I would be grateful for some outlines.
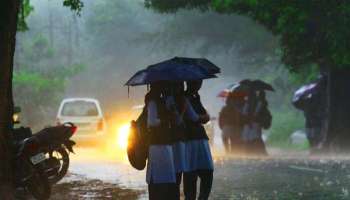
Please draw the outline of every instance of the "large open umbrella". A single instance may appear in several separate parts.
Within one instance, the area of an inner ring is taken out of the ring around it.
[[[149,66],[145,69],[141,70],[136,73],[127,81],[125,85],[131,86],[142,85],[148,84],[160,81],[180,81],[199,80],[217,77],[213,74],[220,72],[220,69],[214,65],[212,66],[209,61],[205,62],[206,59],[200,60],[196,63],[196,59],[186,58],[181,58],[175,57],[175,58],[168,60]],[[199,65],[204,62],[204,65]]]
[[[175,62],[181,64],[183,64],[194,67],[200,67],[205,69],[208,73],[212,74],[216,74],[221,72],[220,68],[205,58],[197,58],[179,57],[173,57],[175,58],[168,60],[171,62]]]
[[[216,78],[216,76],[212,74],[209,74],[203,71],[193,70],[187,67],[178,67],[174,68],[168,67],[170,68],[162,70],[152,69],[153,70],[148,69],[144,69],[139,71],[128,80],[125,85],[130,86],[145,85],[161,81],[181,81],[200,80],[212,78]]]

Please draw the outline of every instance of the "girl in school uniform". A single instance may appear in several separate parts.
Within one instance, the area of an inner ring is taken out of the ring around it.
[[[165,96],[167,109],[172,113],[173,119],[171,122],[171,130],[173,135],[174,141],[173,146],[174,162],[176,174],[177,184],[177,198],[180,199],[180,186],[182,178],[182,174],[185,170],[187,165],[186,162],[186,157],[185,152],[186,154],[185,141],[185,126],[184,122],[183,117],[185,110],[184,82],[171,82],[166,86],[168,86],[167,91],[168,91]]]
[[[198,92],[202,85],[202,81],[198,81],[193,81],[187,82],[186,101],[186,111],[185,115],[186,133],[186,156],[187,168],[183,175],[184,183],[184,192],[186,200],[195,200],[197,191],[197,179],[200,178],[200,189],[198,199],[201,200],[208,200],[211,191],[213,178],[213,171],[214,169],[212,157],[208,141],[209,139],[202,124],[206,123],[211,119],[201,102]]]
[[[147,126],[149,130],[149,143],[150,141],[146,176],[146,180],[148,184],[149,196],[149,200],[178,200],[177,195],[176,173],[174,164],[173,143],[170,126],[169,112],[166,107],[164,96],[162,94],[162,88],[160,83],[151,84],[150,92],[145,96],[145,101],[147,108]]]

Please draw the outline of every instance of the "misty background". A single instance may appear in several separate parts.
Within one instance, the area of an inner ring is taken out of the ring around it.
[[[123,112],[128,112],[133,105],[143,104],[143,97],[146,92],[146,87],[130,88],[130,97],[128,97],[128,88],[123,85],[136,71],[150,65],[176,56],[195,57],[205,57],[221,68],[222,72],[217,79],[206,80],[201,91],[202,100],[211,115],[217,117],[224,101],[216,96],[219,92],[230,84],[234,83],[246,78],[261,79],[270,83],[275,87],[276,92],[268,94],[269,102],[274,118],[271,130],[272,140],[279,141],[285,140],[293,131],[304,127],[302,114],[290,105],[292,95],[296,88],[315,77],[305,75],[313,73],[292,74],[280,62],[280,53],[278,39],[251,19],[236,15],[221,15],[213,12],[189,11],[180,11],[175,14],[162,14],[145,8],[142,0],[124,0],[112,1],[108,0],[90,1],[86,0],[81,16],[74,15],[68,8],[61,7],[62,2],[50,0],[32,0],[33,11],[27,20],[30,30],[17,34],[17,43],[15,60],[14,87],[15,104],[22,107],[22,121],[24,125],[40,128],[55,123],[55,117],[61,100],[66,97],[90,97],[97,98],[102,104],[104,114],[119,118]]]

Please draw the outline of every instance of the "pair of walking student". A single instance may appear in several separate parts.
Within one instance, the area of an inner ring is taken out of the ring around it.
[[[147,126],[149,130],[150,142],[147,167],[146,180],[148,184],[149,196],[149,200],[176,200],[180,199],[180,184],[183,178],[183,186],[184,195],[186,200],[195,200],[197,197],[197,180],[200,179],[200,190],[198,195],[198,199],[203,200],[208,199],[211,190],[213,178],[213,163],[207,136],[206,132],[202,124],[209,122],[209,117],[201,102],[198,92],[202,85],[202,81],[191,81],[187,83],[187,90],[184,91],[184,82],[162,82],[151,84],[150,91],[145,97],[145,101],[147,108]]]

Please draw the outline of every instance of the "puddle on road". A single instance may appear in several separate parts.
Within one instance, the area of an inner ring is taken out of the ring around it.
[[[103,150],[96,148],[76,148],[76,154],[71,156],[71,164],[69,170],[71,173],[81,175],[87,178],[92,179],[97,179],[101,180],[105,182],[114,183],[127,188],[136,189],[146,189],[145,175],[145,171],[139,171],[131,167],[128,161],[126,156],[126,152],[120,149],[110,150]]]

